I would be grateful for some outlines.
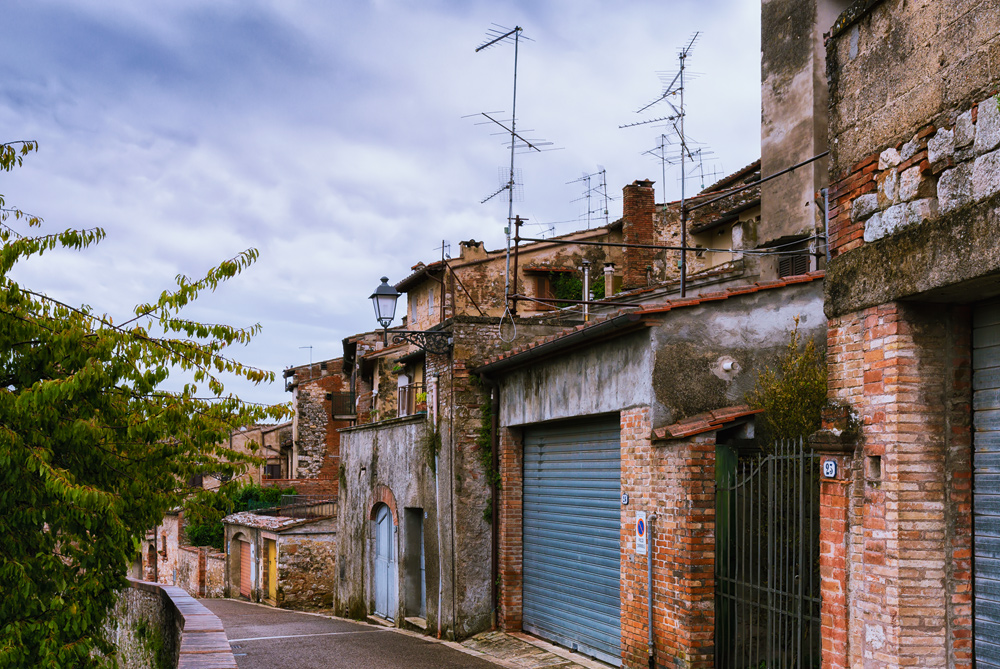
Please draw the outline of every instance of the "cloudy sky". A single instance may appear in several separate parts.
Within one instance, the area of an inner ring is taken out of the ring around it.
[[[517,125],[560,150],[517,158],[524,194],[514,211],[531,220],[533,234],[553,227],[555,235],[586,227],[583,183],[566,183],[606,168],[611,220],[621,217],[621,186],[641,177],[656,180],[657,200],[663,201],[659,161],[642,153],[657,145],[659,126],[620,130],[617,126],[651,117],[633,113],[661,93],[661,75],[677,70],[677,51],[700,31],[688,68],[699,75],[686,88],[688,134],[712,152],[705,171],[730,173],[759,157],[759,3],[748,0],[527,0],[317,1],[285,0],[5,0],[0,53],[0,141],[36,139],[41,147],[18,171],[0,175],[0,191],[10,204],[45,218],[45,230],[102,226],[109,237],[88,252],[50,254],[18,269],[19,279],[64,301],[86,303],[119,319],[172,284],[177,273],[193,276],[249,247],[260,249],[259,263],[192,309],[191,317],[243,326],[260,322],[264,333],[237,357],[270,370],[341,356],[341,338],[375,327],[368,296],[384,273],[397,282],[415,262],[439,259],[442,240],[457,254],[459,240],[485,239],[489,248],[502,247],[507,205],[503,197],[479,203],[499,186],[499,169],[509,161],[502,138],[467,114],[511,111],[513,48],[506,44],[475,54],[493,24],[524,27],[518,74]],[[287,402],[280,381],[267,389],[231,385],[245,400]],[[667,172],[666,198],[680,197],[679,170]]]

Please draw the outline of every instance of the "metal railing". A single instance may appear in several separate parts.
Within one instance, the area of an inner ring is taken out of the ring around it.
[[[716,512],[717,557],[716,562],[716,668],[818,668],[821,662],[819,552],[819,456],[800,440],[775,442],[772,453],[738,461],[733,452],[717,459],[718,476]]]
[[[421,411],[426,411],[426,397],[423,383],[413,383],[408,385],[398,387],[397,413],[397,417],[409,416]]]
[[[352,416],[357,415],[356,396],[354,392],[350,391],[346,392],[333,392],[326,394],[331,403],[331,416],[337,416],[341,415]]]
[[[279,503],[267,502],[252,500],[247,503],[247,510],[263,515],[308,519],[337,515],[337,504],[336,497],[331,495],[282,495]]]

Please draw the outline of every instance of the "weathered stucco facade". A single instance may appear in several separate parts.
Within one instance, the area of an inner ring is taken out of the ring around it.
[[[980,327],[988,323],[988,300],[1000,293],[1000,258],[996,242],[1000,196],[1000,112],[995,95],[1000,83],[1000,4],[996,0],[943,3],[859,1],[839,18],[827,47],[830,94],[831,179],[830,242],[832,259],[827,276],[826,309],[829,319],[829,398],[840,406],[817,439],[846,474],[823,482],[824,665],[832,667],[973,666],[977,655],[985,662],[996,656],[996,639],[990,623],[989,579],[973,577],[993,540],[987,525],[974,530],[974,517],[989,510],[980,496],[990,494],[992,466],[988,457],[972,454],[989,446],[978,441],[990,403],[983,369],[988,352]],[[841,438],[853,415],[861,424],[856,438]]]
[[[499,508],[500,626],[507,631],[520,631],[525,624],[525,588],[529,580],[542,578],[540,568],[528,566],[525,547],[526,441],[532,435],[584,430],[596,420],[616,427],[619,473],[615,494],[621,495],[618,530],[611,539],[618,546],[620,627],[614,640],[620,655],[608,658],[607,649],[583,650],[627,667],[648,667],[646,579],[646,556],[636,551],[632,528],[637,510],[658,517],[654,550],[654,639],[657,666],[713,666],[714,630],[714,569],[715,453],[720,427],[687,438],[670,439],[660,428],[710,411],[720,425],[736,426],[751,413],[745,408],[718,410],[742,404],[760,372],[772,366],[786,349],[792,329],[822,346],[826,335],[826,318],[822,310],[822,272],[780,282],[746,286],[683,301],[652,304],[636,313],[616,316],[491,360],[475,372],[498,385],[500,470],[502,477]],[[558,633],[553,639],[571,647],[586,646],[587,633]],[[587,495],[573,506],[590,503]],[[578,475],[587,480],[585,464]],[[561,510],[552,508],[554,520]]]
[[[341,431],[343,461],[338,523],[337,612],[358,618],[375,613],[395,623],[458,639],[489,628],[493,620],[491,532],[490,518],[492,487],[487,475],[489,452],[484,460],[478,440],[483,424],[484,391],[470,376],[468,369],[492,354],[559,330],[555,327],[517,319],[517,340],[506,343],[497,337],[498,318],[459,316],[439,324],[453,341],[447,354],[429,353],[419,355],[426,398],[425,409],[411,415],[367,422]],[[400,357],[412,358],[413,351],[404,346],[386,348],[379,344],[366,354],[360,341],[358,370],[379,379],[377,387],[395,389],[388,376],[408,368],[397,362]],[[377,555],[379,516],[388,510],[392,550],[384,561]]]
[[[225,593],[227,597],[239,597],[284,608],[310,609],[331,607],[334,597],[337,531],[334,504],[315,504],[315,511],[308,505],[302,505],[303,518],[291,517],[293,511],[287,510],[288,516],[245,512],[233,514],[224,519],[227,562],[225,566]]]

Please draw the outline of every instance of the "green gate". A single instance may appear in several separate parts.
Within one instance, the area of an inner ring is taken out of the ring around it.
[[[775,442],[770,453],[741,458],[729,446],[718,447],[716,471],[717,482],[716,629],[715,666],[721,669],[808,668],[821,666],[819,550],[819,457],[800,440]]]

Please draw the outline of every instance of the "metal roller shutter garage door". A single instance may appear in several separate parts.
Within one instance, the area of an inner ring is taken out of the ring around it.
[[[620,436],[619,417],[580,421],[526,429],[524,441],[523,525],[523,629],[619,667],[620,663]]]
[[[1000,667],[1000,301],[976,307],[973,316],[974,503],[974,571],[975,587],[974,602],[975,620],[974,624],[976,663],[978,667]]]

